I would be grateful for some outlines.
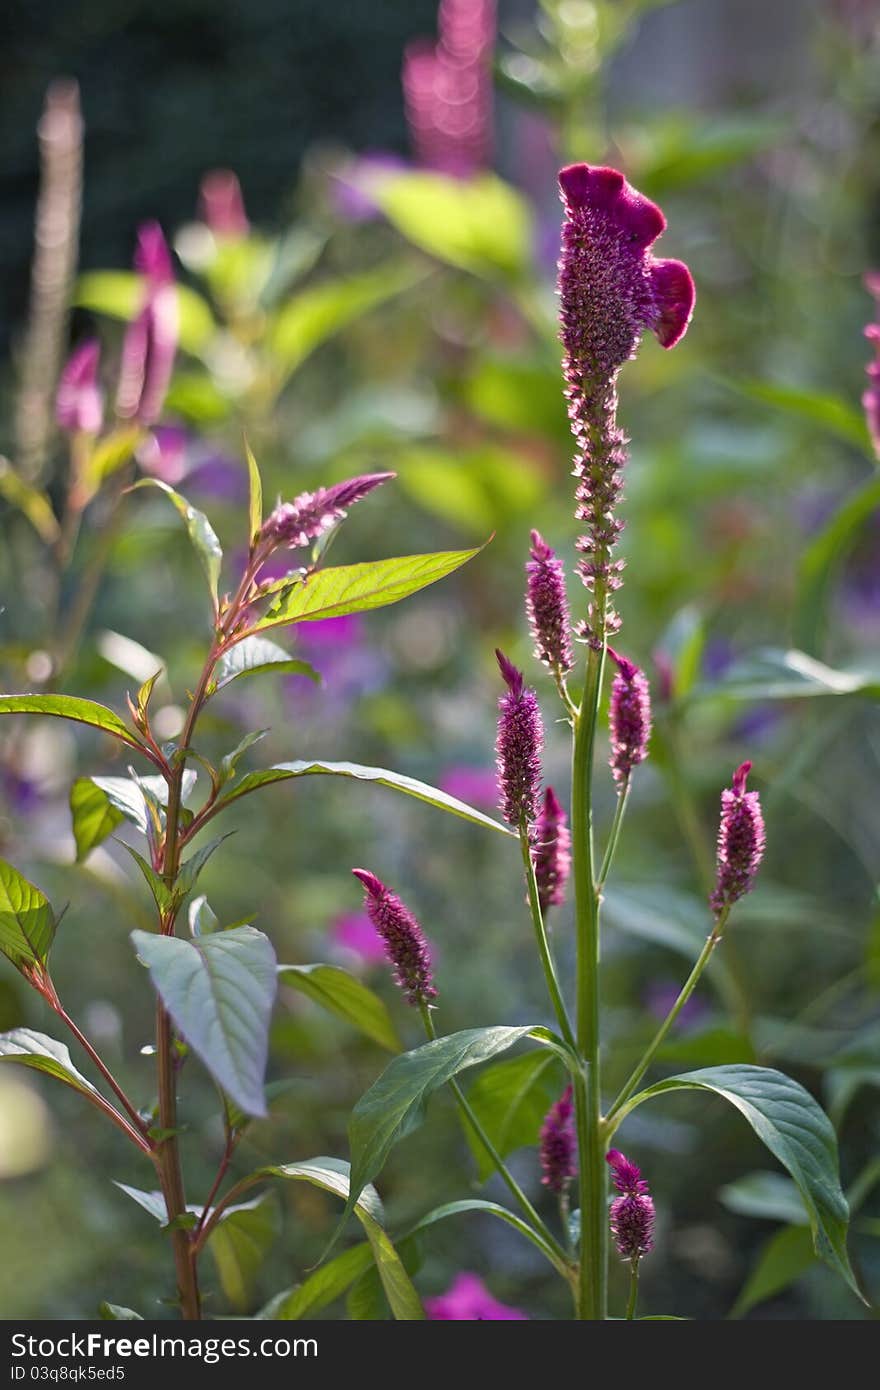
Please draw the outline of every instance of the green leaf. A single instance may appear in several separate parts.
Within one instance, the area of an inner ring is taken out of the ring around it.
[[[321,1266],[300,1285],[276,1295],[257,1315],[257,1319],[280,1320],[299,1320],[319,1311],[338,1298],[362,1275],[373,1266],[373,1253],[368,1241],[351,1247]]]
[[[0,860],[0,950],[18,970],[45,965],[56,931],[56,919],[50,904],[42,892],[6,861]]]
[[[347,1215],[363,1188],[379,1174],[393,1146],[423,1123],[427,1101],[430,1095],[464,1070],[489,1060],[529,1035],[531,1027],[496,1027],[464,1030],[430,1042],[394,1058],[379,1078],[354,1106],[349,1128],[352,1157],[351,1192],[346,1210]]]
[[[132,823],[143,835],[147,835],[151,822],[157,818],[160,808],[167,808],[168,794],[168,785],[164,777],[152,776],[137,778],[133,775],[127,778],[117,777],[93,777],[81,780],[90,782],[104,798],[107,806]],[[192,769],[185,769],[181,785],[182,799],[187,800],[197,782],[197,772]],[[98,803],[93,800],[89,804],[96,809]]]
[[[145,751],[136,736],[130,731],[115,712],[96,702],[84,698],[62,695],[21,694],[0,696],[0,714],[33,713],[69,719],[101,730],[140,751]]]
[[[77,862],[82,862],[92,850],[102,843],[125,818],[110,802],[106,794],[88,777],[76,778],[71,787],[70,801]]]
[[[480,547],[468,550],[440,552],[390,558],[378,561],[318,570],[302,582],[283,592],[280,599],[255,626],[255,630],[305,621],[311,621],[376,609],[396,603],[453,573],[479,553]]]
[[[343,280],[318,285],[299,292],[281,307],[270,323],[267,338],[268,348],[287,376],[297,369],[316,348],[360,317],[423,279],[424,271],[420,267],[391,265]]]
[[[782,1292],[817,1263],[810,1230],[802,1225],[781,1229],[763,1246],[757,1260],[730,1313],[731,1319],[741,1318],[753,1308]]]
[[[223,757],[220,767],[220,777],[221,785],[233,779],[236,774],[238,763],[246,751],[266,737],[269,732],[268,728],[251,732],[245,735],[236,747],[228,754]]]
[[[371,193],[389,221],[411,242],[446,263],[491,278],[518,279],[529,266],[533,237],[532,216],[526,199],[512,187],[489,173],[467,181],[432,173],[414,172],[384,178]]]
[[[128,1196],[163,1227],[167,1221],[167,1208],[163,1194],[159,1190],[149,1191],[142,1190],[121,1182],[114,1180],[114,1185]]]
[[[509,828],[480,811],[437,789],[416,779],[384,769],[364,766],[347,762],[309,761],[297,761],[275,765],[268,769],[250,773],[215,803],[218,809],[261,787],[293,778],[314,775],[334,775],[374,783],[413,797],[464,819],[507,835],[516,835]]]
[[[193,936],[209,935],[217,930],[218,918],[211,908],[205,895],[201,895],[192,901],[189,908],[188,919],[190,931]]]
[[[110,1303],[106,1301],[102,1301],[99,1306],[99,1316],[101,1320],[144,1320],[141,1315],[133,1310],[123,1306]]]
[[[774,382],[753,380],[740,382],[729,380],[724,383],[740,394],[799,418],[808,426],[817,426],[860,448],[870,456],[872,452],[870,439],[863,415],[846,400],[830,394]]]
[[[275,1193],[267,1192],[252,1202],[227,1209],[211,1233],[207,1246],[214,1259],[223,1292],[234,1308],[240,1312],[247,1308],[257,1275],[280,1230],[280,1215]]]
[[[168,887],[161,875],[155,871],[149,863],[132,847],[120,840],[116,840],[138,866],[150,890],[159,913],[163,914],[171,911],[175,904],[175,896]]]
[[[669,1078],[643,1091],[629,1103],[629,1109],[658,1094],[681,1089],[707,1090],[723,1097],[744,1115],[760,1140],[790,1173],[807,1208],[816,1254],[838,1272],[857,1296],[861,1298],[847,1255],[846,1237],[849,1214],[847,1203],[840,1186],[836,1137],[829,1120],[812,1096],[801,1085],[774,1069],[743,1065],[703,1069]]]
[[[833,580],[848,552],[856,542],[859,533],[880,505],[880,478],[874,475],[846,500],[808,546],[801,559],[798,580],[798,592],[793,623],[794,640],[804,650],[814,652],[819,649],[827,622],[828,601]]]
[[[250,543],[255,540],[262,526],[262,483],[258,464],[249,444],[245,440],[245,449],[249,475],[249,511]]]
[[[308,662],[291,657],[289,653],[267,638],[250,636],[237,643],[220,658],[215,669],[215,689],[220,690],[238,677],[269,670],[297,673],[307,677],[317,684],[321,684],[322,677]]]
[[[93,271],[80,276],[75,287],[74,304],[115,319],[130,321],[137,315],[144,301],[146,289],[145,279],[135,273],[119,271]],[[207,302],[195,291],[185,285],[177,285],[179,332],[180,345],[189,354],[199,356],[204,350],[216,331],[216,324]]]
[[[192,543],[198,555],[205,574],[216,610],[218,603],[218,589],[223,553],[218,539],[207,517],[167,484],[156,478],[143,478],[133,485],[132,491],[148,487],[157,487],[167,495],[183,520]]]
[[[502,1157],[521,1147],[538,1143],[540,1127],[550,1105],[559,1095],[557,1060],[552,1053],[535,1051],[496,1063],[484,1070],[468,1091],[468,1100],[483,1128]],[[468,1139],[478,1167],[480,1180],[485,1182],[496,1169],[478,1138],[468,1125]]]
[[[19,1028],[0,1035],[0,1062],[7,1061],[15,1062],[50,1075],[83,1094],[90,1095],[96,1094],[96,1088],[74,1067],[67,1046],[43,1034],[27,1028]]]
[[[145,430],[139,425],[120,427],[98,442],[88,457],[85,469],[85,479],[90,497],[100,488],[104,481],[115,473],[133,457],[140,443],[146,436]]]
[[[401,1043],[384,1002],[364,983],[340,967],[323,964],[281,965],[278,969],[281,983],[297,990],[356,1028],[382,1046],[393,1052],[400,1051]]]
[[[52,545],[58,540],[60,529],[48,497],[25,481],[5,457],[0,456],[0,496],[24,515],[45,544]]]
[[[224,841],[233,832],[227,832],[196,851],[180,868],[175,885],[175,901],[181,901],[194,887],[202,870],[209,859]]]
[[[266,1113],[263,1085],[267,1054],[269,1021],[276,990],[276,960],[269,938],[252,927],[243,927],[192,941],[135,931],[131,934],[138,956],[148,967],[155,988],[177,1028],[217,1082],[246,1114],[263,1117]]]
[[[722,1187],[719,1192],[719,1198],[726,1209],[737,1214],[796,1225],[809,1226],[809,1216],[794,1182],[778,1173],[770,1172],[755,1172]]]
[[[761,701],[847,695],[880,696],[880,672],[835,670],[801,651],[764,648],[731,666],[722,680],[714,684],[696,685],[686,698],[686,702],[692,700],[722,699],[732,701]]]
[[[464,1199],[441,1205],[434,1209],[421,1218],[407,1233],[407,1238],[417,1235],[432,1225],[455,1216],[468,1213],[480,1213],[493,1216],[511,1226],[541,1250],[554,1266],[558,1268],[558,1262],[552,1250],[538,1231],[522,1218],[497,1203],[480,1199]]]
[[[307,1181],[339,1196],[346,1202],[346,1214],[353,1210],[364,1228],[383,1287],[395,1318],[399,1320],[423,1320],[424,1314],[421,1303],[397,1253],[383,1228],[382,1206],[374,1189],[364,1185],[354,1197],[350,1197],[350,1172],[348,1163],[334,1158],[321,1157],[303,1162],[261,1168],[254,1174],[253,1178],[270,1177]]]

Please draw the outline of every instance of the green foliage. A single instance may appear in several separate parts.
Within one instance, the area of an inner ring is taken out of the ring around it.
[[[482,1127],[502,1157],[525,1145],[537,1145],[542,1121],[551,1103],[557,1099],[561,1089],[559,1060],[552,1054],[538,1051],[493,1064],[483,1071],[467,1092],[469,1103]],[[481,1181],[486,1181],[494,1170],[494,1165],[487,1155],[484,1147],[468,1125],[468,1139],[477,1164]]]
[[[85,698],[62,695],[25,694],[0,696],[0,714],[32,713],[68,719],[100,730],[142,752],[142,746],[136,737],[113,711],[98,703]]]
[[[11,1061],[49,1075],[84,1094],[95,1094],[95,1088],[73,1065],[67,1046],[29,1028],[18,1028],[0,1036],[0,1062]]]
[[[54,939],[57,923],[52,907],[40,890],[21,875],[12,865],[0,859],[0,950],[19,971],[44,966]]]
[[[262,672],[291,673],[305,676],[316,684],[321,684],[321,676],[308,662],[292,657],[282,648],[267,638],[251,636],[237,643],[222,655],[215,668],[214,682],[218,691],[239,677]]]
[[[530,259],[533,233],[531,212],[524,198],[509,185],[491,174],[465,181],[426,172],[398,174],[382,180],[375,193],[375,199],[391,223],[414,244],[442,261],[478,275],[516,280],[525,273]]]
[[[184,522],[191,542],[205,574],[216,610],[218,600],[218,587],[223,555],[219,541],[213,528],[205,515],[189,503],[187,499],[157,478],[144,478],[133,485],[133,490],[145,487],[157,487],[168,496]]]
[[[381,1046],[393,1052],[400,1051],[401,1044],[385,1004],[374,992],[353,975],[337,966],[322,964],[284,965],[278,967],[280,983],[301,993],[354,1027]]]

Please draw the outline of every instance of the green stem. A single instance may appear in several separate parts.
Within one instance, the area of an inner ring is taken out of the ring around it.
[[[511,1173],[477,1117],[457,1081],[451,1077],[449,1084],[463,1118],[476,1136],[529,1222],[534,1227],[553,1256],[553,1262],[566,1279],[570,1274],[570,1265],[565,1251],[546,1226],[532,1204]],[[426,1003],[421,1002],[420,1011],[428,1041],[436,1041],[437,1035],[430,1009]]]
[[[610,871],[619,840],[631,787],[631,780],[628,776],[619,791],[617,802],[610,832],[596,887],[596,891],[600,898]]]
[[[519,829],[521,848],[529,902],[537,943],[548,991],[563,1038],[572,1049],[576,1048],[575,1038],[561,992],[543,918],[527,826],[523,819]]]
[[[579,1317],[586,1320],[605,1320],[607,1297],[607,1242],[606,1179],[601,1112],[599,1037],[599,901],[594,882],[592,807],[592,767],[597,719],[605,656],[603,649],[589,651],[583,699],[574,734],[572,798],[572,837],[575,902],[577,1005],[577,1049],[584,1073],[575,1078],[574,1090],[579,1158],[581,1241]],[[597,612],[605,609],[597,594]]]
[[[720,915],[678,997],[610,1109],[605,1120],[608,1139],[623,1117],[620,1113],[640,1082],[678,1016],[690,997],[720,940],[731,908],[726,907]]]
[[[626,1320],[634,1320],[637,1306],[639,1285],[639,1268],[640,1262],[639,1257],[634,1257],[631,1261],[631,1275],[629,1299],[626,1312]]]

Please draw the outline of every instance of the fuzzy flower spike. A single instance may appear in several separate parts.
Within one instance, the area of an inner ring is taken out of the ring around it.
[[[559,906],[565,902],[565,891],[571,868],[571,836],[565,811],[558,799],[552,787],[548,786],[545,791],[538,820],[535,825],[532,850],[538,894],[541,910],[545,914],[550,906]]]
[[[731,788],[723,789],[721,799],[721,814],[718,839],[716,884],[710,899],[710,904],[717,918],[751,889],[765,850],[765,828],[758,792],[746,790],[746,783],[753,764],[748,760],[740,766],[733,775]]]
[[[544,738],[542,719],[535,691],[524,685],[523,674],[497,649],[496,655],[501,673],[508,687],[507,692],[499,701],[499,713],[496,745],[498,782],[501,808],[505,819],[512,827],[519,828],[523,821],[530,827],[538,816],[541,775],[541,756]]]
[[[527,584],[526,595],[526,609],[530,630],[535,644],[534,653],[558,679],[563,677],[575,666],[571,636],[571,625],[563,564],[537,530],[532,530],[531,536],[530,558],[526,565]]]
[[[875,300],[875,313],[874,320],[864,328],[864,335],[875,350],[875,357],[866,368],[869,384],[862,396],[862,403],[872,443],[876,454],[880,459],[880,322],[876,321],[880,318],[880,272],[869,272],[864,278],[865,287]]]
[[[540,1133],[540,1160],[543,1174],[542,1183],[555,1193],[563,1197],[577,1173],[576,1150],[576,1141],[574,1129],[574,1109],[572,1099],[572,1088],[570,1084],[559,1099],[550,1108],[544,1120]]]
[[[279,503],[263,524],[258,542],[266,551],[266,559],[271,551],[281,547],[296,549],[308,546],[347,515],[347,509],[377,487],[396,476],[392,471],[356,477],[332,486],[302,493],[291,502]]]
[[[640,1168],[617,1150],[610,1150],[605,1157],[612,1170],[614,1186],[619,1194],[611,1203],[609,1212],[611,1232],[621,1257],[634,1263],[650,1251],[653,1246],[655,1210],[647,1182],[642,1178]]]
[[[627,440],[617,424],[617,377],[621,367],[634,356],[644,331],[652,329],[663,347],[672,348],[685,333],[694,309],[695,288],[688,268],[681,261],[655,258],[650,249],[667,225],[660,208],[629,185],[618,170],[576,163],[561,170],[559,180],[565,212],[559,268],[560,313],[569,419],[577,448],[575,459],[577,517],[586,527],[577,545],[583,556],[578,569],[592,597],[587,620],[578,631],[596,649],[620,628],[620,619],[609,603],[609,595],[620,587],[623,562],[611,557],[624,523],[613,514],[620,499]]]
[[[394,979],[405,995],[407,1002],[416,1007],[429,1004],[438,994],[433,984],[432,965],[430,950],[421,927],[414,915],[398,896],[373,874],[365,869],[356,868],[351,870],[364,886],[366,912],[383,942],[387,958],[393,967]]]
[[[633,768],[647,757],[652,721],[649,684],[645,676],[638,666],[608,647],[608,653],[618,668],[612,685],[609,709],[611,752],[610,764],[614,778],[620,792],[626,787]]]

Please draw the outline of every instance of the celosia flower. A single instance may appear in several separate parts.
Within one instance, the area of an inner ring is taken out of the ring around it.
[[[544,1120],[540,1134],[540,1161],[543,1173],[542,1183],[555,1193],[564,1194],[577,1173],[576,1148],[571,1084],[560,1097],[550,1108]]]
[[[357,477],[332,486],[301,494],[289,503],[280,503],[265,521],[260,534],[260,541],[271,544],[272,548],[283,546],[294,549],[307,546],[346,516],[349,507],[364,497],[376,487],[394,477],[395,473],[385,472]]]
[[[610,1229],[621,1257],[635,1262],[652,1249],[655,1211],[647,1182],[641,1178],[641,1170],[618,1150],[610,1150],[605,1158],[612,1168],[614,1185],[619,1194],[610,1204]]]
[[[544,914],[550,906],[560,906],[565,901],[565,890],[571,867],[571,837],[565,812],[552,787],[548,786],[545,791],[540,813],[534,829],[533,842],[533,857],[540,904]]]
[[[232,170],[221,169],[209,172],[202,179],[199,192],[200,217],[218,240],[233,241],[241,240],[247,236],[250,230],[250,224],[246,214],[239,179]]]
[[[497,649],[496,655],[501,673],[508,687],[507,693],[500,698],[496,745],[496,761],[501,808],[505,819],[516,828],[524,820],[528,826],[537,819],[541,776],[541,755],[543,747],[543,726],[537,697],[533,689],[524,686],[523,674]]]
[[[864,334],[875,350],[875,358],[865,367],[869,380],[869,386],[861,398],[871,439],[876,454],[880,458],[880,323],[874,321],[865,327]],[[875,317],[880,319],[880,272],[871,272],[865,276],[864,285],[875,299]]]
[[[621,788],[626,784],[633,768],[646,759],[652,723],[649,685],[645,675],[638,666],[608,647],[608,653],[618,667],[612,686],[609,708],[611,751],[610,764],[614,779]]]
[[[572,669],[574,662],[564,566],[537,530],[532,530],[530,558],[526,565],[527,582],[526,597],[526,610],[530,628],[535,643],[534,654],[554,672],[563,675]]]
[[[518,1309],[503,1304],[495,1300],[481,1279],[473,1273],[461,1272],[455,1279],[447,1291],[442,1295],[424,1298],[424,1304],[429,1320],[527,1320],[527,1314]]]
[[[172,373],[178,338],[178,302],[170,253],[158,222],[143,224],[139,230],[134,266],[145,278],[145,297],[142,308],[127,330],[123,341],[116,404],[117,413],[122,417],[147,425],[154,423],[160,415]]]
[[[427,1003],[437,995],[432,978],[432,965],[429,947],[417,919],[398,896],[370,872],[363,869],[351,870],[365,887],[365,908],[370,919],[383,941],[387,957],[394,969],[394,979],[411,1005],[417,1006]]]
[[[468,178],[490,164],[492,139],[492,89],[491,58],[495,36],[495,0],[441,0],[438,18],[439,43],[419,39],[405,49],[402,75],[405,109],[415,156],[421,165],[459,178]]]
[[[746,781],[752,767],[751,761],[746,761],[733,774],[732,787],[723,789],[721,799],[721,814],[718,839],[716,885],[709,900],[717,917],[751,889],[765,850],[765,828],[758,792],[746,790]]]
[[[623,524],[614,514],[621,492],[627,440],[617,424],[617,376],[624,363],[635,355],[640,338],[648,328],[654,331],[663,347],[670,348],[684,335],[692,314],[695,295],[691,274],[682,262],[655,258],[649,249],[667,225],[660,209],[628,184],[621,173],[613,169],[578,164],[562,169],[559,179],[565,211],[559,267],[560,315],[569,416],[577,447],[574,463],[578,519],[587,527],[577,546],[584,556],[578,569],[593,598],[588,620],[579,630],[595,648],[620,628],[620,621],[609,602],[609,595],[620,586],[623,563],[611,557]]]
[[[100,357],[100,345],[97,339],[88,339],[79,345],[71,354],[61,374],[56,397],[56,419],[60,428],[70,433],[98,434],[103,422],[103,395],[98,383],[98,372]]]

